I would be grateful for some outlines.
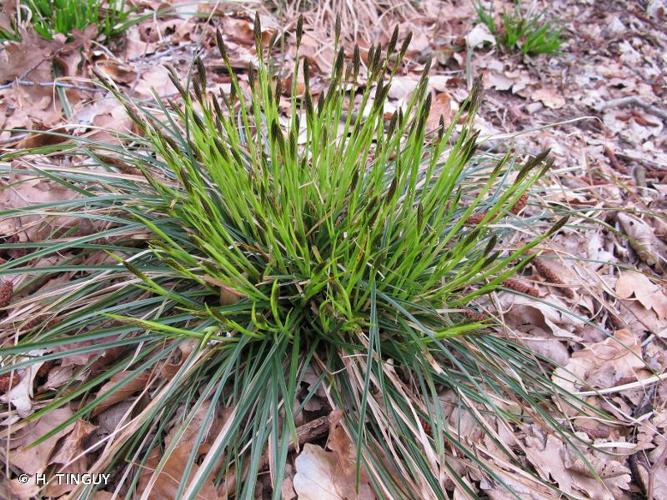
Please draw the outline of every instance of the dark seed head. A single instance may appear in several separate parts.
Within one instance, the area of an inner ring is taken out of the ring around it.
[[[297,46],[299,46],[302,38],[303,32],[303,15],[300,15],[297,21],[296,32],[296,42]]]
[[[401,46],[401,48],[399,54],[399,59],[402,59],[407,51],[407,50],[412,38],[412,32],[408,32],[408,33]]]
[[[262,34],[260,17],[258,12],[256,12],[255,15],[253,29],[254,27],[254,34],[256,46],[259,48],[261,45]]]
[[[394,30],[391,38],[387,48],[387,53],[390,54],[394,52],[398,39],[399,33],[399,29],[398,25],[397,25]]]

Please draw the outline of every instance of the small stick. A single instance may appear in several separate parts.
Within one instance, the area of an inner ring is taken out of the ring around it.
[[[52,82],[35,82],[28,80],[17,79],[9,83],[0,86],[0,91],[11,87],[16,84],[24,86],[54,87],[58,87],[62,88],[79,90],[93,92],[99,91],[103,91],[103,89],[91,87],[87,87],[59,82],[54,81]]]
[[[629,105],[635,105],[641,107],[646,111],[667,121],[667,111],[661,109],[651,104],[644,101],[637,96],[628,96],[611,100],[604,103],[597,107],[598,112],[609,108],[618,106]]]
[[[630,390],[660,382],[667,379],[667,372],[657,375],[655,375],[638,381],[617,386],[604,389],[587,391],[572,393],[576,396],[591,396],[608,394]]]

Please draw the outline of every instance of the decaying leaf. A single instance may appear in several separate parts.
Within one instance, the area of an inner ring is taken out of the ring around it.
[[[98,404],[93,411],[93,415],[96,415],[119,402],[127,399],[131,397],[135,394],[145,389],[147,384],[150,379],[150,372],[145,372],[140,374],[118,388],[107,398]],[[125,372],[121,372],[111,377],[111,379],[100,388],[97,394],[98,397],[107,393],[122,379],[129,375]]]
[[[556,436],[551,434],[544,436],[536,427],[531,427],[526,438],[526,455],[530,463],[534,465],[540,476],[546,481],[555,480],[562,491],[570,495],[579,495],[584,494],[587,498],[611,500],[622,497],[624,491],[628,489],[630,477],[629,469],[621,463],[607,455],[589,450],[577,451]],[[585,435],[581,434],[582,439],[588,439]]]
[[[20,373],[14,375],[18,383],[11,382],[13,387],[4,394],[0,396],[0,401],[10,403],[16,411],[16,415],[20,417],[28,416],[31,412],[33,405],[32,401],[34,380],[39,370],[45,362],[36,362],[28,367]],[[30,355],[35,356],[41,356],[47,352],[45,349],[31,351]],[[16,420],[13,415],[7,418]]]
[[[642,356],[641,342],[638,336],[626,329],[622,329],[615,332],[613,337],[608,338],[603,341],[590,345],[583,349],[574,353],[566,366],[556,369],[552,378],[555,383],[568,391],[576,392],[578,386],[600,389],[611,387],[621,382],[625,383],[642,378],[642,370],[645,366]]]
[[[46,469],[58,440],[72,431],[73,424],[63,429],[38,445],[28,448],[30,444],[70,418],[73,413],[69,408],[63,407],[52,411],[44,415],[37,421],[28,425],[19,435],[17,442],[13,444],[16,448],[10,451],[9,459],[13,466],[17,467],[26,473],[34,475],[42,472]]]
[[[634,296],[642,305],[646,310],[653,310],[660,320],[667,319],[667,297],[661,288],[657,285],[651,282],[645,275],[635,271],[624,271],[620,275],[616,285],[616,292],[622,299],[628,299]]]
[[[148,498],[152,500],[158,500],[175,498],[180,485],[191,450],[187,443],[179,443],[167,460],[162,470],[153,483]],[[159,449],[153,447],[146,462],[144,471],[141,476],[139,484],[138,491],[145,492],[151,482],[153,474],[163,456]],[[220,498],[213,484],[213,477],[209,476],[203,485],[196,498],[203,500],[214,500]],[[194,477],[199,469],[199,465],[194,464],[188,482]]]
[[[362,470],[358,493],[355,487],[356,481],[356,471],[354,446],[340,423],[340,416],[334,412],[330,417],[331,425],[328,446],[332,451],[327,451],[319,446],[307,443],[295,461],[297,472],[293,479],[293,487],[300,500],[370,500],[375,498],[364,471]]]
[[[481,46],[487,43],[493,46],[496,44],[495,36],[490,32],[487,26],[483,23],[479,23],[467,34],[465,38],[468,46],[473,49]]]
[[[666,257],[660,253],[659,245],[651,227],[647,224],[640,220],[622,212],[618,212],[617,217],[623,231],[627,234],[630,244],[637,254],[643,261],[652,266],[656,265]]]

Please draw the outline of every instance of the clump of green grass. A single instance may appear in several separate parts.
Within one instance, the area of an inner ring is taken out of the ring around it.
[[[477,134],[472,130],[478,87],[450,123],[426,130],[431,101],[427,83],[428,65],[408,103],[385,122],[384,108],[391,82],[409,43],[409,35],[399,48],[397,30],[385,52],[372,46],[365,70],[357,47],[348,63],[338,47],[329,88],[316,98],[310,93],[308,61],[295,60],[288,118],[280,115],[281,81],[271,70],[270,47],[262,47],[259,20],[255,23],[259,66],[250,72],[249,89],[244,87],[227,57],[222,37],[218,36],[219,49],[231,78],[231,92],[209,95],[204,61],[196,59],[188,86],[172,74],[182,100],[139,104],[118,95],[142,133],[117,146],[81,140],[77,145],[56,145],[29,153],[83,154],[89,168],[21,169],[21,173],[45,176],[77,192],[77,199],[3,212],[3,218],[40,214],[51,237],[33,244],[4,244],[2,248],[29,248],[31,252],[0,265],[0,273],[29,276],[13,291],[20,298],[41,276],[74,273],[68,285],[30,298],[29,316],[14,315],[10,321],[21,334],[16,344],[1,350],[6,363],[0,374],[48,360],[59,362],[75,354],[91,356],[88,364],[63,388],[36,395],[40,409],[26,419],[33,422],[61,405],[73,405],[75,415],[40,439],[46,439],[77,419],[94,419],[97,406],[150,372],[150,404],[138,403],[119,435],[112,438],[90,472],[114,470],[126,498],[134,497],[149,454],[159,451],[156,478],[178,446],[190,449],[177,496],[191,499],[210,481],[237,478],[225,487],[244,498],[252,498],[266,451],[276,499],[280,492],[290,445],[296,438],[296,419],[318,387],[302,388],[307,375],[314,369],[333,406],[344,410],[344,426],[355,445],[359,478],[362,468],[381,497],[410,498],[416,494],[445,499],[444,475],[473,496],[471,486],[451,464],[462,459],[474,464],[491,480],[501,481],[485,457],[468,447],[447,422],[439,396],[450,390],[485,430],[492,416],[508,424],[529,422],[547,425],[568,439],[555,416],[551,398],[556,394],[564,406],[569,397],[548,379],[549,367],[521,345],[491,331],[492,320],[473,312],[474,300],[493,292],[531,260],[530,250],[566,223],[562,219],[547,233],[521,244],[513,239],[514,207],[550,164],[542,154],[518,165],[510,153],[495,162],[476,155]],[[84,235],[53,220],[64,215],[98,224],[99,232]],[[303,73],[305,95],[296,96],[297,72]],[[179,442],[195,421],[198,425],[193,440]],[[116,261],[93,261],[102,250]],[[223,426],[214,425],[223,407],[227,415]],[[61,256],[59,263],[43,265],[46,256]],[[178,367],[167,378],[162,370],[166,364]],[[511,463],[515,454],[497,441]],[[189,341],[195,349],[179,349]],[[126,174],[131,166],[141,175]]]
[[[499,23],[496,22],[493,12],[486,9],[481,3],[477,3],[476,8],[480,21],[486,25],[495,37],[498,44],[507,51],[519,51],[527,55],[553,54],[559,50],[562,42],[560,29],[556,28],[550,20],[546,19],[544,13],[532,14],[523,12],[518,1],[512,10],[503,12]]]
[[[74,30],[84,30],[89,26],[94,24],[98,26],[98,32],[107,38],[117,35],[125,29],[124,24],[127,20],[128,14],[124,0],[21,0],[22,7],[17,10],[17,16],[21,16],[21,20],[17,18],[16,25],[19,26],[23,21],[28,20],[38,34],[47,39],[52,39],[54,35],[59,34],[70,36]],[[16,29],[14,33],[3,32],[2,37],[9,39],[19,39],[19,33]]]

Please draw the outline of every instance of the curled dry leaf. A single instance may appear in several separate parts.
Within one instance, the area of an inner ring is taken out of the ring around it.
[[[618,384],[640,379],[645,364],[642,358],[642,351],[640,338],[625,328],[615,332],[614,336],[589,346],[582,350],[575,352],[565,367],[556,369],[552,377],[554,383],[569,391],[576,392],[578,385],[598,389],[608,388]]]
[[[562,94],[553,87],[544,87],[533,91],[529,94],[532,100],[537,101],[541,101],[547,108],[556,109],[563,107],[565,104],[565,100]]]
[[[622,299],[628,299],[634,296],[642,305],[645,309],[654,311],[659,320],[667,319],[667,296],[659,286],[651,282],[645,275],[635,271],[623,271],[616,284],[616,292]]]
[[[329,435],[328,446],[332,451],[326,451],[322,447],[307,443],[295,461],[297,472],[293,479],[293,487],[300,500],[370,500],[375,499],[366,474],[362,468],[358,494],[355,487],[356,479],[355,448],[340,422],[342,417],[339,412],[332,412],[329,418],[331,426]]]
[[[451,122],[453,114],[451,104],[451,98],[448,93],[443,92],[437,94],[433,100],[432,104],[426,124],[426,130],[428,131],[435,130],[439,125],[441,118],[446,127]]]
[[[16,385],[12,382],[13,387],[7,392],[0,397],[0,401],[11,404],[15,408],[17,417],[25,417],[32,413],[33,384],[39,370],[45,362],[37,362],[32,364],[27,368],[20,372],[14,374],[14,378],[19,381]],[[38,357],[48,352],[45,350],[33,350],[27,355]],[[3,423],[11,420],[15,420],[16,416],[10,416]]]
[[[111,59],[107,60],[96,63],[96,68],[103,74],[115,82],[120,83],[129,84],[135,81],[137,74],[133,66]]]
[[[54,449],[59,439],[72,431],[72,425],[68,426],[34,447],[27,448],[30,444],[70,418],[73,413],[67,406],[53,410],[41,417],[38,421],[29,424],[22,431],[17,442],[10,445],[17,448],[10,451],[9,456],[10,463],[24,472],[32,475],[44,472],[49,462]]]
[[[37,179],[22,175],[14,175],[10,185],[3,189],[0,201],[0,210],[16,209],[32,205],[68,200],[75,197],[74,192],[53,182],[41,179]],[[72,226],[80,222],[80,219],[72,217],[59,217],[50,220],[34,216],[6,217],[0,221],[0,237],[7,237],[18,233],[20,241],[37,241],[58,227]]]
[[[585,323],[578,318],[564,312],[568,310],[568,306],[556,296],[549,297],[548,302],[535,300],[531,298],[507,293],[503,293],[498,295],[503,309],[508,311],[505,318],[521,331],[529,333],[537,329],[536,334],[540,335],[544,332],[549,332],[557,337],[575,339],[580,339],[575,332]]]
[[[579,453],[554,435],[543,436],[534,426],[529,432],[526,438],[526,455],[528,459],[535,467],[541,478],[547,481],[552,479],[556,481],[560,489],[569,495],[577,495],[585,494],[587,498],[611,500],[623,497],[623,492],[628,489],[630,480],[629,469],[625,466],[608,455],[600,454],[584,449],[583,453],[587,464]],[[581,434],[582,439],[587,439],[586,434]],[[599,481],[594,475],[599,475]]]
[[[490,31],[488,27],[483,23],[479,23],[464,37],[468,46],[473,49],[488,43],[493,46],[494,46],[496,42],[495,37]]]
[[[135,394],[145,389],[150,379],[150,373],[147,371],[140,374],[118,388],[107,398],[99,403],[93,410],[93,416],[97,415],[106,409],[114,405],[131,397]],[[122,379],[128,376],[128,372],[121,372],[112,376],[110,380],[101,387],[97,394],[97,398],[109,392]]]
[[[664,260],[665,256],[661,254],[662,247],[659,243],[652,230],[651,226],[636,218],[622,212],[618,212],[617,217],[623,231],[627,234],[630,244],[642,261],[652,266],[657,265],[661,259]]]
[[[163,468],[153,483],[147,498],[151,500],[174,499],[181,483],[190,452],[193,450],[187,443],[181,442],[167,459]],[[161,450],[153,448],[150,453],[145,464],[145,468],[139,482],[138,491],[146,493],[154,472],[163,456]],[[220,498],[213,484],[213,476],[209,476],[197,496],[197,500],[214,500]],[[187,481],[188,484],[195,476],[199,468],[198,465],[194,464],[190,476]]]

